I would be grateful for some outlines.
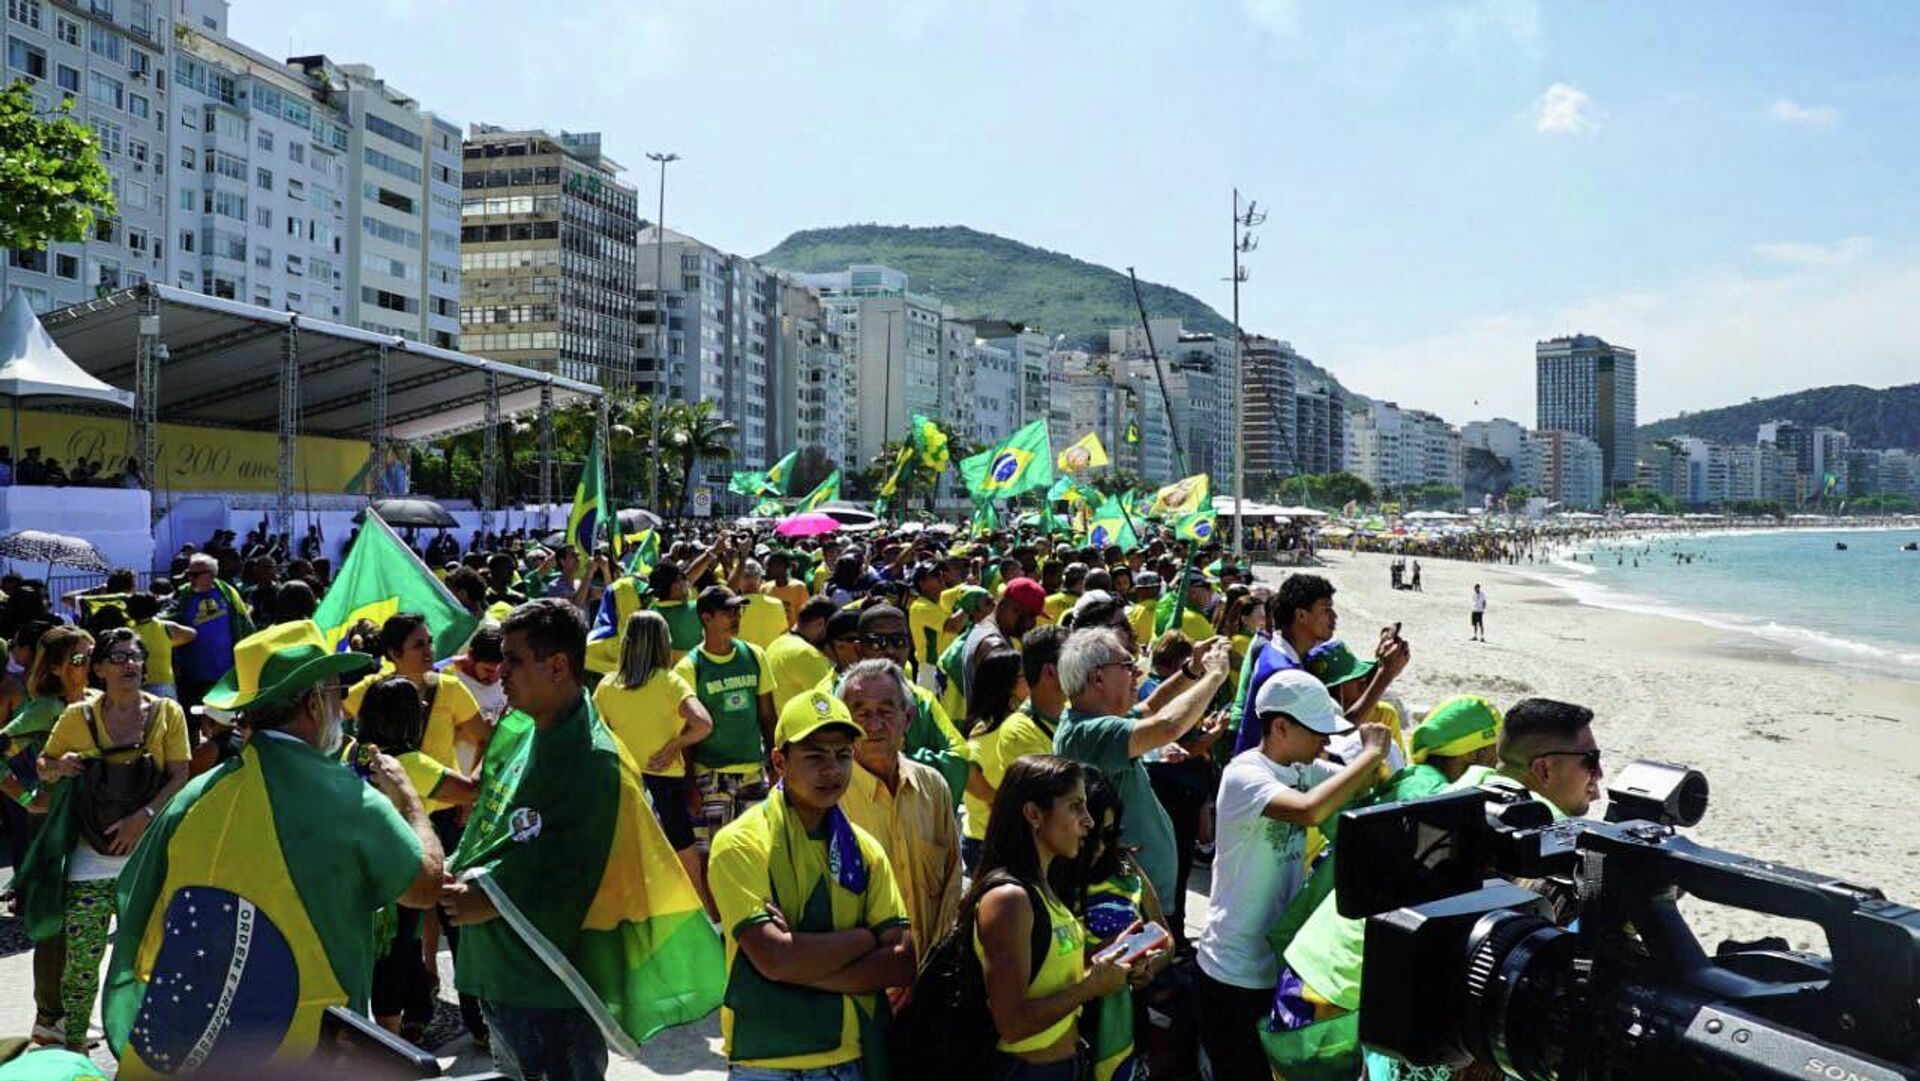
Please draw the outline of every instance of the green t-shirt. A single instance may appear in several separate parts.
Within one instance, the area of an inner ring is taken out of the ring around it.
[[[1160,897],[1173,897],[1177,879],[1176,847],[1171,819],[1153,791],[1143,762],[1129,754],[1130,736],[1136,721],[1127,717],[1088,715],[1069,708],[1063,715],[1054,735],[1054,753],[1101,770],[1117,789],[1127,811],[1122,828],[1122,841],[1138,848],[1138,864]]]
[[[678,663],[675,669],[692,687],[714,721],[712,735],[695,746],[695,765],[708,769],[731,770],[759,766],[767,753],[759,720],[759,695],[772,695],[775,683],[763,652],[752,644],[736,639],[731,657],[717,659],[698,646]]]
[[[659,601],[652,606],[668,623],[671,647],[676,654],[685,653],[694,649],[703,640],[703,633],[695,605],[692,601]]]
[[[487,752],[481,791],[454,862],[457,871],[482,865],[538,931],[563,954],[571,957],[592,900],[602,880],[619,809],[620,755],[616,737],[594,714],[584,694],[571,712],[553,727],[540,731],[528,716],[516,710],[502,718]],[[457,989],[483,1000],[524,1007],[572,1008],[579,1003],[505,918],[465,927],[456,964]],[[512,813],[523,807],[539,815],[540,833],[524,842],[512,842]]]

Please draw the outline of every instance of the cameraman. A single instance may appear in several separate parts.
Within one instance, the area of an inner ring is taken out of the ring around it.
[[[1535,799],[1548,804],[1555,820],[1585,815],[1599,795],[1602,777],[1601,752],[1590,727],[1594,712],[1583,706],[1541,698],[1526,698],[1507,713],[1498,743],[1499,767],[1471,766],[1449,787],[1455,790],[1487,784],[1515,784],[1530,791]]]

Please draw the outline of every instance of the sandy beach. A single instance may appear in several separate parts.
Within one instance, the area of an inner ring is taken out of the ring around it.
[[[1421,561],[1424,593],[1390,589],[1387,556],[1331,552],[1320,571],[1337,585],[1342,638],[1370,644],[1381,626],[1400,621],[1414,657],[1395,691],[1417,710],[1455,693],[1481,693],[1504,707],[1533,694],[1586,704],[1596,712],[1595,733],[1611,767],[1645,757],[1687,765],[1707,773],[1712,791],[1708,815],[1688,836],[1741,854],[1880,888],[1894,900],[1920,904],[1920,832],[1912,828],[1913,809],[1920,806],[1920,682],[1867,677],[1858,670],[1802,659],[1753,635],[1722,631],[1680,619],[1613,611],[1580,604],[1562,590],[1512,569],[1434,559]],[[1824,949],[1816,928],[1695,902],[1686,911],[1710,949],[1722,937],[1781,933],[1797,946]],[[1469,639],[1470,596],[1475,581],[1489,594],[1486,644]],[[1286,571],[1262,567],[1260,580],[1277,583]]]

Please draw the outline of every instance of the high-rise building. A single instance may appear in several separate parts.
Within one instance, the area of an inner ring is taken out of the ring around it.
[[[714,401],[720,418],[735,425],[734,458],[729,462],[704,463],[701,481],[723,491],[732,469],[761,469],[792,448],[776,446],[769,442],[770,418],[779,411],[770,398],[779,341],[779,310],[783,281],[778,274],[744,257],[731,255],[670,228],[664,231],[664,265],[668,280],[669,347],[677,340],[683,352],[669,357],[670,396],[681,401]],[[648,225],[639,234],[637,277],[641,285],[641,310],[650,309],[660,230]],[[842,346],[856,329],[850,325],[843,331]]]
[[[1306,452],[1300,428],[1300,407],[1296,387],[1296,354],[1290,343],[1250,334],[1243,339],[1241,362],[1243,423],[1245,440],[1241,450],[1247,491],[1263,491],[1287,477],[1305,471]],[[1322,443],[1327,418],[1321,415]]]
[[[1595,441],[1601,447],[1607,484],[1623,485],[1633,483],[1635,472],[1635,439],[1637,428],[1637,357],[1634,350],[1610,344],[1596,336],[1581,334],[1536,343],[1536,422],[1539,429],[1575,432]]]
[[[1064,365],[1064,354],[1057,348],[1058,340],[1023,324],[996,320],[973,320],[972,325],[977,337],[987,343],[1004,349],[1018,361],[1020,376],[1019,420],[1016,427],[1038,420],[1046,420],[1050,440],[1057,450],[1082,433],[1073,431],[1070,396]]]
[[[848,391],[848,363],[843,344],[844,322],[840,313],[824,305],[817,292],[790,281],[781,282],[780,356],[786,363],[776,364],[773,400],[776,404],[769,444],[783,455],[786,448],[817,448],[833,463],[851,467],[853,434],[849,418],[853,410]]]
[[[1726,445],[1698,437],[1684,436],[1676,441],[1686,457],[1685,468],[1686,483],[1684,492],[1675,491],[1674,495],[1690,505],[1720,505],[1734,498],[1732,485],[1733,475],[1732,457]]]
[[[637,190],[619,179],[623,167],[601,154],[599,134],[514,130],[474,123],[465,141],[460,236],[464,294],[460,307],[463,348],[470,352],[604,386],[624,386],[634,379],[640,332],[637,294]]]
[[[337,109],[346,126],[343,252],[343,320],[366,330],[450,348],[459,347],[461,143],[458,127],[423,109],[417,100],[385,82],[369,65],[335,63],[323,54],[291,58],[287,63],[306,77],[318,102]],[[287,215],[289,232],[312,232],[317,210]]]
[[[1241,394],[1230,338],[1211,334],[1186,332],[1179,319],[1155,319],[1150,321],[1154,351],[1159,355],[1159,372],[1155,368],[1144,331],[1135,325],[1110,329],[1107,344],[1116,369],[1123,367],[1144,397],[1142,408],[1150,413],[1156,409],[1172,413],[1166,475],[1142,474],[1148,481],[1166,483],[1184,473],[1210,473],[1217,491],[1230,484],[1235,454],[1233,416]]]
[[[1345,467],[1346,410],[1339,397],[1326,387],[1296,393],[1296,415],[1295,440],[1299,471],[1308,474],[1324,474],[1342,471]]]
[[[0,85],[28,79],[36,112],[53,113],[63,101],[72,101],[72,118],[94,129],[117,204],[116,215],[96,220],[91,234],[82,242],[54,244],[40,251],[6,251],[0,261],[0,304],[10,289],[20,289],[36,312],[63,306],[150,279],[171,280],[164,273],[170,246],[169,121],[179,123],[168,102],[169,66],[173,33],[165,5],[143,0],[83,4],[38,0],[8,0],[4,32],[7,49]],[[197,227],[202,213],[196,171],[191,216]]]
[[[959,384],[947,370],[942,327],[947,315],[938,299],[911,292],[906,274],[883,266],[858,265],[839,272],[793,275],[796,282],[819,290],[824,304],[840,312],[848,324],[848,357],[852,374],[849,391],[856,408],[852,419],[856,435],[853,458],[862,465],[879,455],[886,441],[904,439],[913,413],[944,420],[962,412],[951,400],[942,401],[942,390],[953,396]]]
[[[1540,493],[1567,508],[1598,508],[1605,500],[1604,452],[1596,441],[1577,433],[1552,430],[1535,430],[1530,438],[1539,448]]]

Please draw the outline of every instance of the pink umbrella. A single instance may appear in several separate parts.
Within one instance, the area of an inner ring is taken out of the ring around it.
[[[775,534],[784,537],[809,537],[833,532],[842,528],[841,523],[827,514],[816,512],[805,512],[793,515],[781,521],[775,528]]]

